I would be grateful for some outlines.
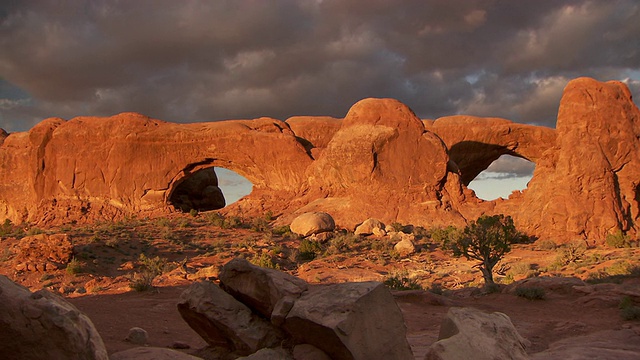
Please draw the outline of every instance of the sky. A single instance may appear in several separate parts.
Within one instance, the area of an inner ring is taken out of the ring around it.
[[[501,117],[520,123],[554,127],[561,92],[569,80],[582,76],[626,82],[636,99],[640,94],[640,3],[636,0],[396,0],[225,0],[205,1],[183,0],[110,0],[38,1],[0,0],[0,127],[9,132],[25,131],[43,119],[55,116],[67,119],[83,115],[104,116],[133,111],[166,121],[189,122],[246,119],[267,116],[284,120],[293,115],[326,115],[343,118],[352,104],[366,97],[391,97],[406,103],[420,118],[431,119],[454,114]],[[504,196],[508,186],[499,182],[530,177],[533,164],[501,159],[475,180],[491,192],[483,197]]]

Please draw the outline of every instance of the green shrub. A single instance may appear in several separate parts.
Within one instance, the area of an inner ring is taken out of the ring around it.
[[[298,259],[302,261],[309,261],[315,259],[317,255],[322,253],[322,248],[320,244],[316,241],[311,241],[307,239],[303,239],[300,244],[298,251]]]
[[[200,212],[196,209],[191,209],[189,212],[189,214],[193,217],[197,217],[199,213]]]
[[[280,269],[280,265],[275,262],[272,257],[272,256],[267,253],[263,253],[259,255],[257,254],[256,253],[250,261],[253,264],[261,267],[268,268],[276,269]]]
[[[606,238],[606,244],[611,247],[614,248],[620,248],[631,247],[630,237],[622,232],[621,230],[617,230],[615,233],[607,235]]]
[[[66,268],[66,272],[70,275],[74,275],[82,272],[82,263],[74,257],[71,260],[67,265]]]
[[[422,290],[422,288],[418,282],[414,277],[410,277],[406,271],[401,272],[389,275],[382,283],[391,289],[398,290]]]
[[[620,312],[621,317],[625,320],[640,320],[640,306],[635,306],[633,300],[628,296],[626,296],[621,299],[619,306]]]
[[[605,269],[605,273],[610,276],[625,275],[629,275],[632,273],[633,267],[628,261],[624,260],[620,260]]]
[[[545,297],[545,292],[543,288],[537,287],[520,287],[516,289],[515,293],[518,297],[522,297],[529,300],[543,300]]]
[[[457,228],[453,226],[449,226],[445,228],[439,227],[430,229],[430,234],[431,240],[437,244],[441,249],[448,249],[448,244],[458,238],[461,234],[462,230]]]
[[[256,232],[266,232],[271,229],[270,228],[269,223],[265,218],[260,217],[252,219],[250,226],[250,229]]]
[[[164,217],[160,218],[159,218],[155,221],[157,226],[162,227],[169,227],[171,226],[171,222],[168,218]]]
[[[292,234],[291,230],[289,225],[282,225],[273,228],[272,231],[273,234],[278,235],[284,236],[285,235]]]
[[[152,258],[148,257],[141,253],[138,259],[141,265],[141,271],[132,275],[130,279],[130,288],[136,291],[145,291],[153,288],[152,284],[154,279],[168,270],[167,260],[158,256]]]
[[[404,227],[401,223],[397,222],[394,222],[390,224],[390,227],[394,230],[392,231],[398,232],[402,232],[404,228]]]

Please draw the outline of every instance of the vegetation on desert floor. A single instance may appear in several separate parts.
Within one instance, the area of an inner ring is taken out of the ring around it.
[[[640,250],[637,242],[620,234],[613,234],[599,247],[589,247],[582,240],[559,245],[551,239],[542,239],[532,242],[515,228],[511,219],[500,215],[480,217],[464,228],[446,227],[425,228],[406,224],[392,223],[386,236],[359,236],[344,229],[337,229],[331,233],[303,238],[291,232],[288,226],[273,226],[275,218],[271,213],[255,218],[222,215],[216,212],[199,213],[194,212],[152,219],[131,219],[88,225],[68,225],[47,229],[25,225],[19,226],[6,222],[0,226],[0,272],[31,288],[46,288],[70,296],[92,293],[128,291],[144,291],[171,284],[205,278],[217,280],[218,268],[235,257],[242,257],[259,266],[287,271],[312,283],[377,280],[396,290],[424,290],[446,295],[450,292],[467,288],[482,288],[487,293],[519,280],[541,276],[577,277],[590,283],[621,282],[628,278],[640,276]],[[68,233],[73,240],[73,254],[68,264],[43,274],[14,270],[15,263],[20,260],[19,242],[24,236],[38,234]],[[515,295],[530,300],[544,300],[546,295],[543,289],[532,287],[516,290]],[[640,304],[626,302],[620,309],[623,317],[637,320]],[[393,246],[408,236],[417,250],[410,254],[400,254]]]

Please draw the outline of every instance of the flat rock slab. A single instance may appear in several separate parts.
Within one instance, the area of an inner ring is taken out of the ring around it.
[[[549,349],[532,355],[530,359],[551,360],[588,360],[605,359],[628,360],[635,360],[640,359],[640,334],[628,329],[622,330],[607,330],[581,336],[564,339],[551,344]]]

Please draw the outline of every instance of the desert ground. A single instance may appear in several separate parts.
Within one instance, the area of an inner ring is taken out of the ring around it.
[[[433,230],[402,224],[391,224],[396,231],[383,236],[358,236],[339,228],[328,238],[301,239],[286,227],[271,227],[271,215],[250,219],[224,217],[214,212],[203,213],[178,214],[152,219],[132,219],[88,225],[69,225],[53,228],[42,228],[5,224],[2,228],[0,273],[33,290],[44,288],[63,296],[90,317],[101,335],[110,354],[137,346],[124,340],[130,328],[139,326],[149,333],[149,346],[178,348],[186,353],[197,354],[206,344],[181,318],[176,306],[181,293],[192,282],[201,279],[216,281],[219,267],[235,257],[243,257],[257,265],[280,269],[314,284],[377,280],[389,285],[404,315],[408,338],[416,359],[422,359],[429,346],[437,340],[441,321],[451,306],[475,307],[490,312],[498,311],[508,315],[521,335],[530,341],[529,354],[544,351],[555,341],[605,330],[630,329],[640,336],[640,316],[622,312],[619,306],[626,288],[637,295],[640,284],[640,250],[635,242],[622,249],[604,245],[588,247],[580,243],[556,244],[550,239],[515,245],[496,268],[497,288],[486,290],[474,261],[455,257],[442,249]],[[72,242],[72,260],[66,265],[39,271],[27,271],[21,265],[20,241],[26,236],[40,233],[69,235]],[[553,278],[547,285],[531,285],[541,290],[536,295],[518,294],[508,290],[525,279],[539,279]],[[411,254],[401,254],[392,247],[401,234],[411,235],[417,250]],[[618,290],[606,293],[589,291],[597,284],[613,284]],[[573,287],[578,279],[585,281],[584,286]]]

